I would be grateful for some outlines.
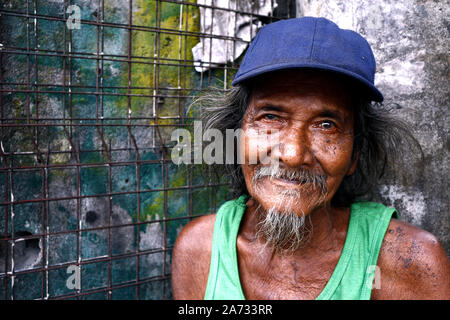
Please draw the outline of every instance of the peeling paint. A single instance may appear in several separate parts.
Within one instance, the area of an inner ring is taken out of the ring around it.
[[[425,65],[423,58],[426,54],[425,50],[419,50],[419,51],[400,57],[395,58],[389,61],[384,62],[377,75],[377,81],[376,85],[385,84],[395,87],[398,94],[413,94],[422,91],[425,87]]]
[[[420,225],[424,216],[426,215],[426,206],[425,199],[423,193],[419,191],[409,190],[401,186],[391,185],[382,185],[380,187],[381,197],[385,200],[385,204],[393,207],[398,208],[400,218],[401,217],[407,217],[410,221],[412,223],[416,225]],[[402,209],[404,210],[402,213]]]

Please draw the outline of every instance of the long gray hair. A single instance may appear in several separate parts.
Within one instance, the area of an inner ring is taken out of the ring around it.
[[[338,206],[349,206],[357,197],[368,196],[379,181],[387,171],[395,180],[395,175],[400,175],[405,178],[405,155],[410,152],[414,155],[418,155],[422,160],[423,156],[421,147],[404,122],[393,117],[389,111],[389,106],[372,102],[363,96],[356,96],[354,100],[354,139],[353,158],[358,157],[356,170],[353,174],[344,178],[332,200],[332,204]],[[207,93],[198,98],[196,102],[200,104],[204,129],[214,128],[220,130],[225,138],[227,129],[237,129],[241,128],[244,115],[248,105],[251,92],[250,88],[244,85],[239,85],[226,91],[216,89],[212,89]],[[215,165],[213,170],[219,177],[225,174],[229,177],[231,189],[231,198],[248,193],[241,167],[236,160],[233,164]]]

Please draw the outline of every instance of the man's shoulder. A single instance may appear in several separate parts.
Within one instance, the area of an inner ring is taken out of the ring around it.
[[[208,247],[210,251],[216,214],[209,214],[198,217],[186,224],[178,236],[175,245],[174,249],[187,250],[195,250],[195,251],[208,249]]]
[[[437,238],[432,234],[426,231],[408,223],[397,219],[391,219],[379,254],[378,265],[380,268],[382,282],[380,290],[373,290],[373,298],[402,299],[450,299],[450,267],[448,258],[442,246]]]
[[[413,264],[417,265],[421,263],[428,262],[426,258],[441,256],[446,258],[448,260],[444,250],[437,237],[431,233],[409,223],[398,219],[391,219],[386,233],[380,253],[380,258],[393,259],[402,263],[405,268],[407,268]]]
[[[182,230],[176,240],[173,251],[172,260],[172,280],[173,294],[175,299],[202,299],[205,291],[209,272],[214,225],[216,214],[209,214],[197,218],[188,223]]]

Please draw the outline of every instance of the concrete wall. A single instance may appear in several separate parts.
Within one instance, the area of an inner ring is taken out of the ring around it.
[[[387,104],[398,103],[391,109],[394,114],[410,123],[412,131],[421,144],[425,155],[424,163],[421,165],[411,160],[409,181],[392,181],[386,178],[373,198],[398,209],[401,218],[435,234],[450,255],[450,204],[449,193],[450,187],[448,178],[450,166],[449,157],[449,106],[450,102],[449,85],[449,72],[450,26],[448,18],[450,14],[450,2],[446,0],[404,0],[400,1],[386,0],[375,1],[367,0],[297,0],[297,16],[322,16],[334,21],[342,28],[351,29],[364,35],[373,48],[377,63],[376,84],[384,94]]]

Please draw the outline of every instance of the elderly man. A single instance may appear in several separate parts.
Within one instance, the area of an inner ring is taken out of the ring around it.
[[[341,29],[332,22],[323,18],[306,17],[275,22],[261,29],[251,44],[233,82],[234,88],[224,96],[209,98],[211,107],[207,109],[206,127],[222,130],[241,128],[243,133],[238,143],[244,152],[244,163],[228,165],[232,184],[239,197],[222,205],[216,214],[203,216],[192,221],[180,233],[173,250],[172,282],[174,299],[450,299],[450,272],[449,261],[439,241],[429,233],[397,219],[395,210],[378,203],[357,201],[358,196],[368,194],[372,186],[403,147],[410,145],[401,141],[415,141],[404,126],[383,113],[380,103],[384,98],[374,85],[375,63],[371,48],[365,39],[355,32]],[[277,144],[255,142],[253,132],[266,132],[268,136],[276,135]],[[262,161],[261,153],[278,162]]]

